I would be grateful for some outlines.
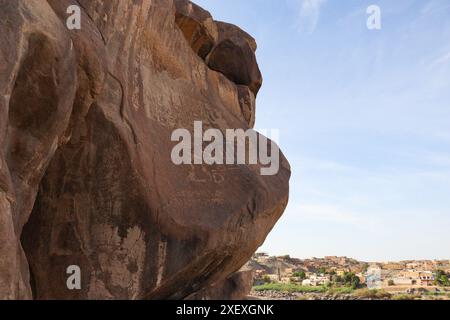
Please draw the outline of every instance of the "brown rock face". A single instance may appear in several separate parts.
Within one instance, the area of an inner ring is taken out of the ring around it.
[[[256,101],[255,96],[248,86],[239,85],[237,86],[238,92],[238,97],[242,115],[246,122],[247,122],[248,126],[253,128],[255,124],[255,112],[256,104],[255,106]]]
[[[187,0],[175,0],[176,10],[176,23],[183,33],[183,34],[194,51],[203,59],[209,54],[217,41],[219,35],[217,26],[209,13],[193,3]]]
[[[221,23],[215,23],[206,11],[186,1],[160,0],[78,0],[81,7],[81,30],[67,30],[66,25],[68,0],[0,0],[0,258],[0,299],[183,299],[222,281],[242,266],[263,241],[284,210],[288,200],[289,165],[281,154],[279,172],[272,176],[260,176],[260,165],[175,165],[171,159],[171,152],[176,143],[170,140],[172,132],[180,127],[192,131],[194,121],[202,121],[205,128],[248,128],[254,124],[254,96],[261,83],[251,38],[238,28],[224,32]],[[67,266],[78,265],[81,271],[81,290],[69,290],[66,284]]]
[[[30,215],[40,182],[50,161],[59,145],[65,129],[68,125],[76,88],[76,62],[75,53],[71,46],[71,42],[60,21],[45,1],[13,1],[1,0],[0,5],[0,143],[1,150],[0,160],[0,299],[31,298],[27,261],[20,243],[20,237],[23,227]]]
[[[188,298],[188,299],[193,300],[246,300],[250,294],[253,284],[253,271],[248,269],[243,269],[236,272],[227,277],[227,278],[199,291]]]
[[[256,43],[254,39],[246,33],[237,27],[223,22],[217,22],[219,33],[219,40],[207,59],[208,66],[212,69],[222,73],[230,80],[239,85],[243,85],[248,86],[255,96],[256,96],[262,84],[262,76],[257,63],[255,54],[256,48]]]

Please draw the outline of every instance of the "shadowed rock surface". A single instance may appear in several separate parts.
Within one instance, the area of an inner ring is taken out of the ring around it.
[[[227,23],[217,22],[219,34],[219,39],[215,46],[207,58],[207,63],[210,68],[224,74],[230,80],[239,85],[244,85],[249,87],[251,91],[256,96],[262,84],[262,76],[257,63],[255,54],[256,48],[256,43],[254,39],[236,26]]]
[[[182,299],[220,283],[244,264],[261,244],[283,212],[288,200],[289,163],[281,156],[279,173],[273,176],[260,176],[260,165],[174,165],[170,157],[173,146],[171,135],[176,128],[193,129],[193,121],[203,121],[204,128],[248,128],[254,125],[256,93],[262,82],[254,54],[257,46],[246,33],[234,26],[225,28],[202,9],[186,1],[160,0],[79,0],[82,17],[81,31],[66,29],[67,8],[74,1],[58,0],[0,0],[0,257],[0,299]],[[77,264],[81,269],[81,290],[68,290],[66,268]]]
[[[193,300],[247,300],[250,294],[253,284],[253,271],[245,267],[240,270],[232,274],[226,278],[214,284],[199,291],[188,298],[188,299]]]
[[[176,10],[176,23],[182,31],[184,36],[194,51],[203,59],[205,59],[212,49],[218,40],[219,37],[218,28],[212,17],[208,12],[191,2],[186,0],[175,0]]]

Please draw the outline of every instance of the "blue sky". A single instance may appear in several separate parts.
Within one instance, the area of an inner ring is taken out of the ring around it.
[[[432,258],[450,259],[450,0],[245,0],[198,0],[194,2],[210,11],[216,19],[234,23],[254,36],[258,43],[258,61],[264,77],[264,84],[257,100],[257,128],[280,128],[280,144],[292,167],[290,204],[261,249],[272,254],[288,254],[299,257],[345,255],[368,261]],[[381,8],[382,30],[368,30],[366,8],[373,3]]]

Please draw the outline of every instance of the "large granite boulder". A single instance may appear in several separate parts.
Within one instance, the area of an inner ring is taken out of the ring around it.
[[[260,245],[283,212],[288,200],[289,164],[281,154],[279,173],[271,176],[260,175],[260,165],[175,165],[171,160],[171,151],[175,144],[171,139],[172,132],[180,127],[192,130],[194,121],[202,121],[205,128],[250,128],[254,120],[254,77],[242,81],[219,59],[228,59],[225,52],[257,49],[244,35],[240,41],[236,32],[231,41],[241,49],[222,51],[219,23],[217,38],[196,28],[214,21],[198,7],[180,14],[180,6],[172,0],[81,0],[81,30],[66,29],[67,9],[74,2],[67,0],[0,0],[0,257],[0,299],[183,299],[225,279],[243,265]],[[81,290],[70,290],[67,286],[67,266],[78,265],[81,271]],[[191,12],[203,12],[194,24],[189,20]],[[246,56],[236,64],[257,63]],[[211,69],[215,60],[220,67]]]

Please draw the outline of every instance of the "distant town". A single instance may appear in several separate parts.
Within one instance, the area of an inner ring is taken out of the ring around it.
[[[252,270],[254,275],[252,295],[257,298],[264,299],[394,299],[402,300],[431,299],[450,300],[450,260],[411,260],[396,262],[365,262],[346,257],[328,256],[321,258],[299,259],[288,256],[270,256],[266,253],[256,253],[248,263],[246,267]]]

